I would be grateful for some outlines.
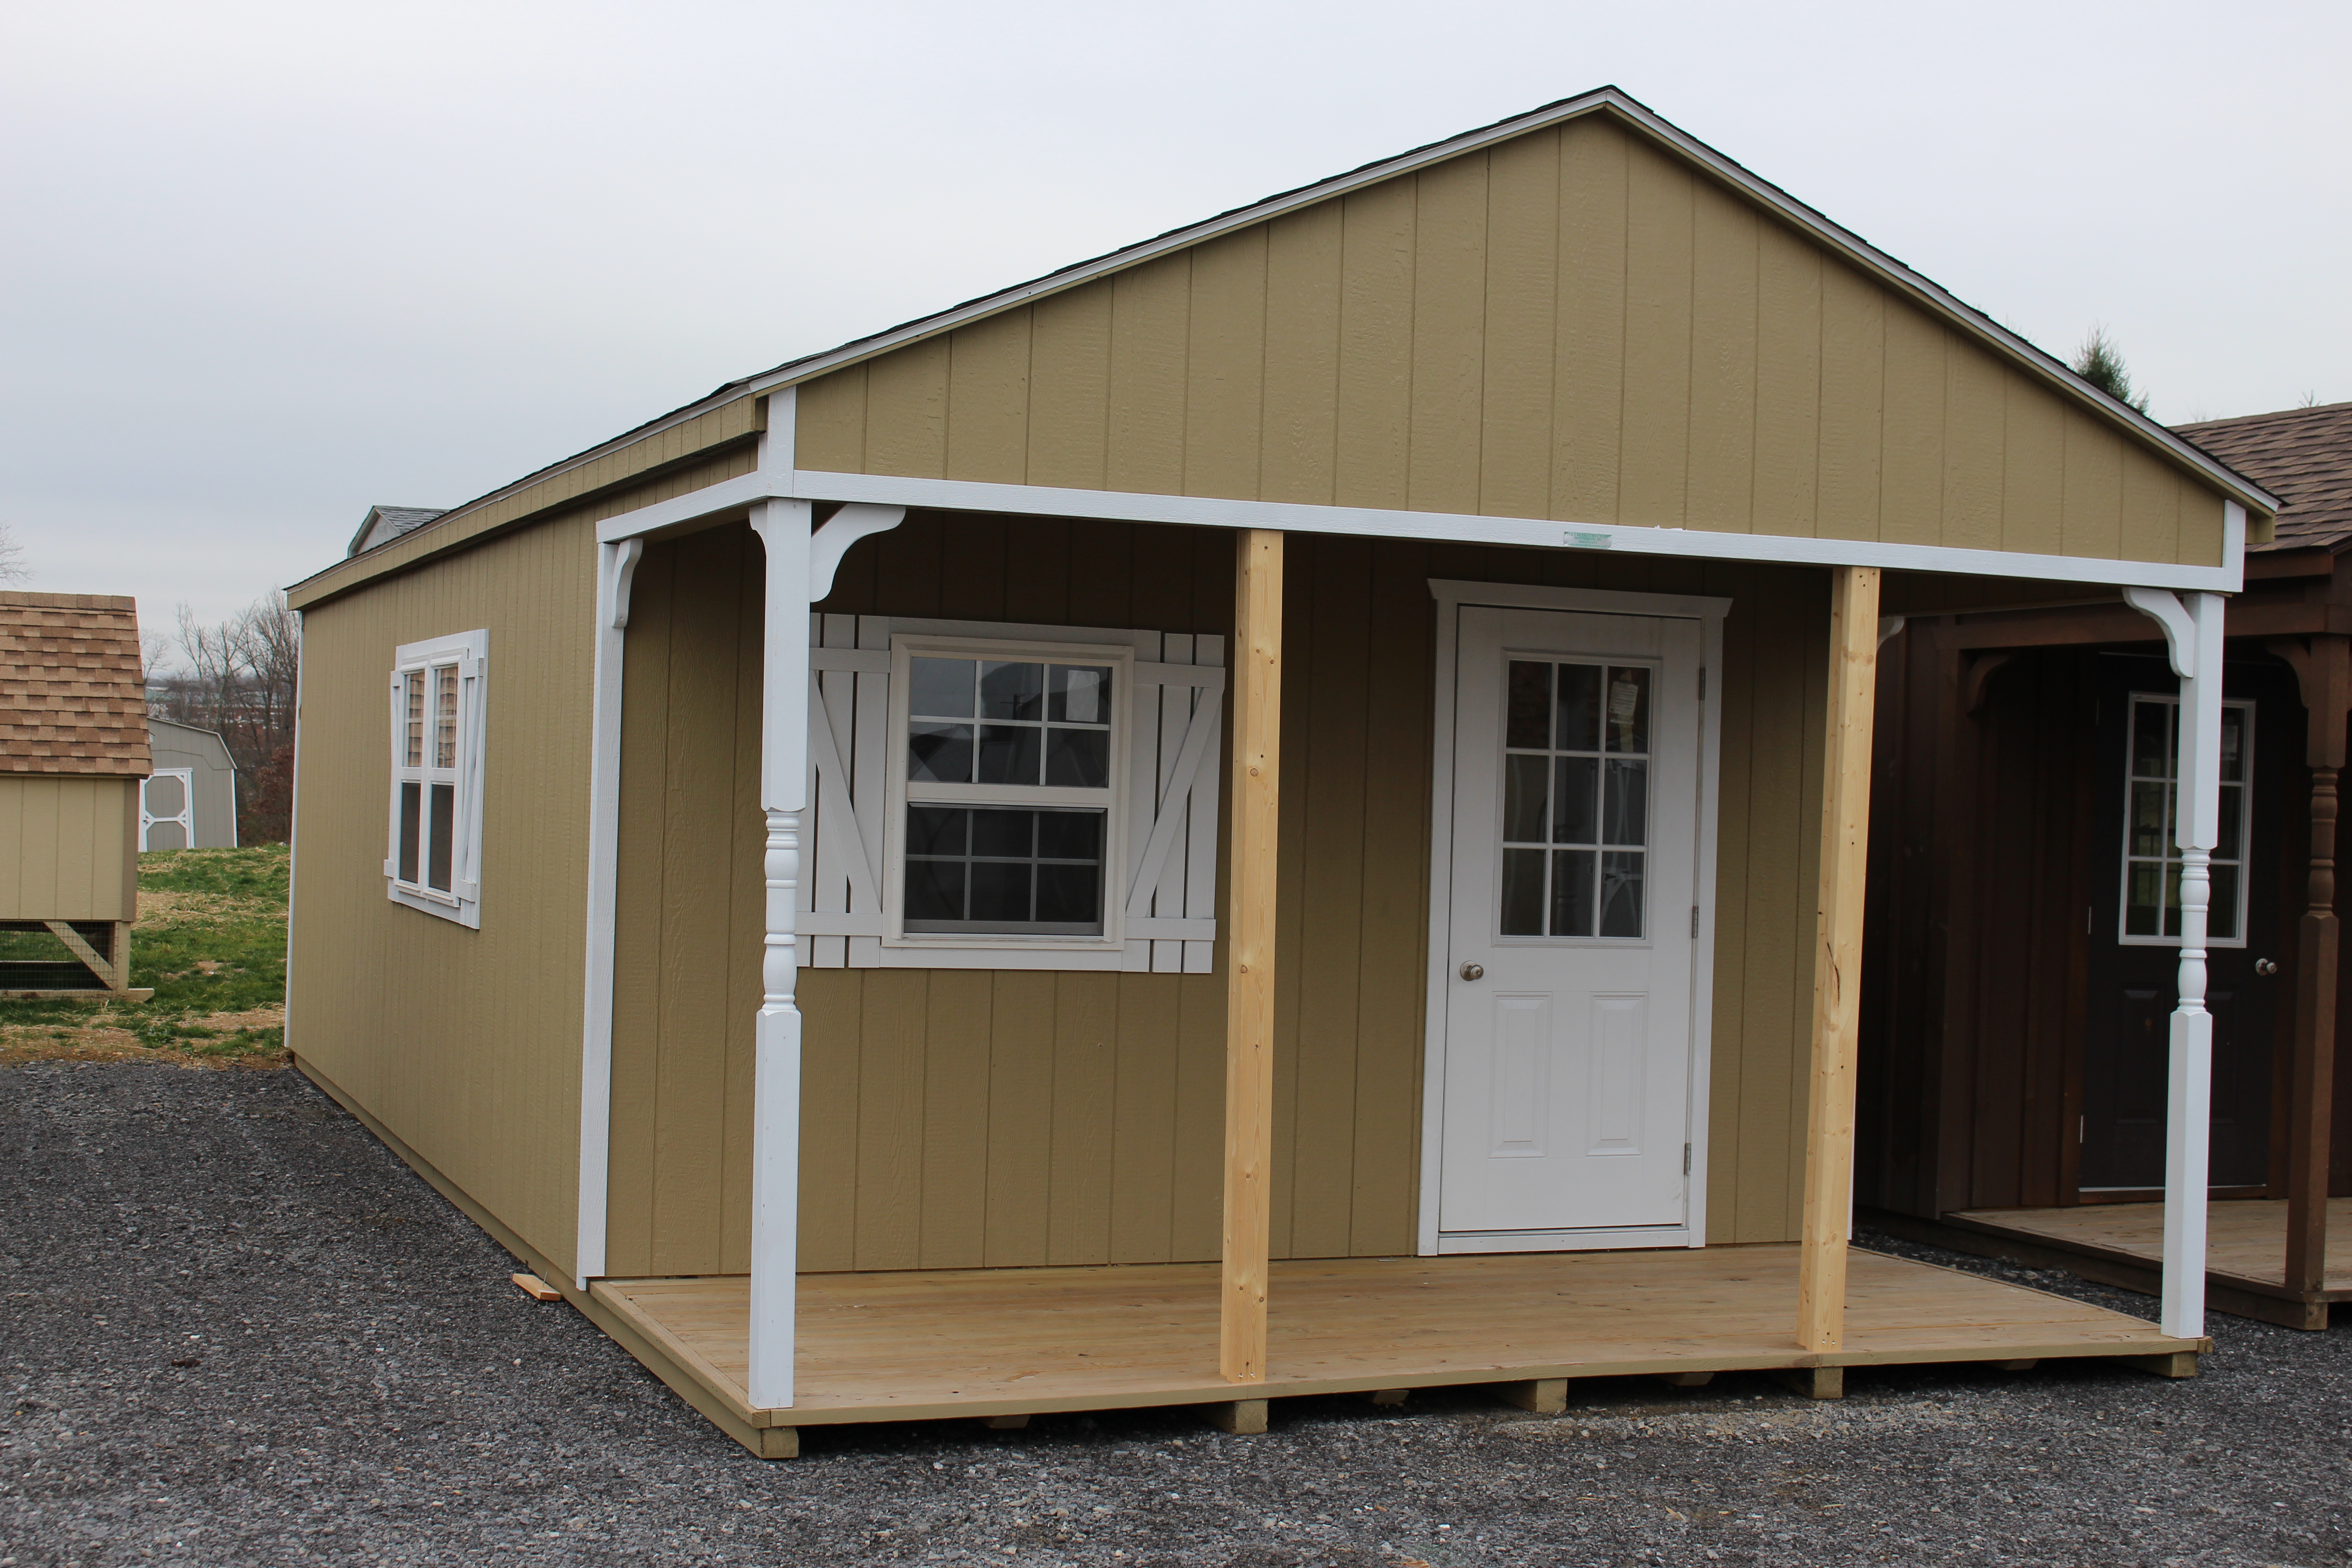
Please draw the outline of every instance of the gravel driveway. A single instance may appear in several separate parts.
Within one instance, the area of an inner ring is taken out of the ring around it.
[[[2020,1374],[1938,1370],[1851,1373],[1847,1401],[1812,1405],[1745,1375],[1685,1392],[1646,1379],[1572,1385],[1570,1415],[1542,1420],[1467,1392],[1417,1397],[1402,1414],[1344,1399],[1277,1403],[1267,1436],[1228,1438],[1182,1413],[1049,1417],[1012,1434],[961,1423],[815,1430],[800,1461],[759,1462],[704,1423],[567,1306],[534,1304],[507,1283],[507,1256],[295,1073],[107,1065],[28,1066],[0,1076],[0,1362],[12,1399],[0,1438],[0,1564],[1001,1563],[1107,1565],[1802,1563],[2327,1564],[2352,1561],[2352,1321],[2315,1336],[2220,1317],[2207,1377],[2184,1384],[2077,1363]],[[2011,1270],[2011,1276],[2143,1312],[2147,1300]]]

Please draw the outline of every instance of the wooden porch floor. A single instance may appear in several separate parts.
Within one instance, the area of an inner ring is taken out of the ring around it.
[[[1216,1374],[1218,1268],[1213,1264],[805,1275],[800,1279],[796,1405],[787,1410],[752,1410],[745,1390],[748,1283],[740,1277],[596,1281],[593,1300],[623,1326],[618,1336],[666,1379],[665,1359],[742,1426],[761,1427],[1117,1408],[1386,1389],[1656,1373],[2162,1354],[2205,1348],[2112,1311],[1963,1273],[1859,1250],[1852,1255],[1846,1350],[1813,1357],[1794,1348],[1798,1249],[1781,1247],[1276,1262],[1272,1272],[1270,1378],[1262,1385],[1232,1385]]]
[[[1961,1211],[1945,1216],[1951,1224],[2038,1242],[2062,1249],[2160,1268],[2163,1258],[2163,1206],[2161,1203],[2083,1205],[2071,1207]],[[2277,1293],[2284,1290],[2284,1244],[2287,1207],[2285,1201],[2245,1199],[2212,1202],[2209,1206],[2208,1267],[2210,1279],[2251,1289]],[[2352,1196],[2329,1200],[2325,1295],[2331,1300],[2352,1300]]]

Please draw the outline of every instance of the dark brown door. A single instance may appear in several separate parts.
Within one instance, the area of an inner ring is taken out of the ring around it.
[[[2082,1100],[2080,1187],[2086,1197],[2160,1188],[2163,1184],[2169,1025],[2177,996],[2179,867],[2168,817],[2177,783],[2178,683],[2163,658],[2105,654],[2100,658],[2090,931],[2092,939]],[[2210,1182],[2216,1187],[2260,1186],[2267,1181],[2273,1025],[2278,982],[2262,972],[2278,956],[2275,877],[2280,791],[2284,784],[2294,695],[2274,664],[2230,661],[2224,671],[2222,844],[2215,851],[2207,1005],[2215,1021]]]

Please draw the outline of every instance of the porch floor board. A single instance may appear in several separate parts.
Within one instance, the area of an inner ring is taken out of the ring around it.
[[[742,1277],[598,1280],[593,1297],[751,1427],[1086,1410],[1551,1378],[1797,1367],[2166,1354],[2206,1346],[2161,1334],[2156,1325],[2074,1300],[1945,1268],[1858,1250],[1852,1257],[1846,1349],[1817,1357],[1796,1349],[1797,1247],[1771,1247],[1276,1262],[1272,1271],[1270,1375],[1263,1385],[1229,1384],[1216,1373],[1219,1268],[1207,1263],[803,1275],[799,1282],[795,1405],[755,1411],[745,1391],[749,1282]]]
[[[1948,1223],[2045,1243],[2064,1249],[2161,1268],[2164,1205],[2159,1203],[2090,1204],[2071,1207],[1961,1210],[1946,1215]],[[2235,1199],[2212,1202],[2208,1208],[2208,1272],[2211,1278],[2273,1294],[2284,1290],[2285,1200]],[[2325,1295],[2332,1300],[2352,1300],[2352,1196],[2329,1199]]]

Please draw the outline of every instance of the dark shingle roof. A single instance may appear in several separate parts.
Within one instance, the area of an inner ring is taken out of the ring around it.
[[[2352,542],[2352,402],[2176,426],[2175,431],[2279,497],[2283,502],[2273,543],[2250,549],[2339,548]]]
[[[147,776],[152,770],[134,599],[124,596],[0,592],[0,773]]]

